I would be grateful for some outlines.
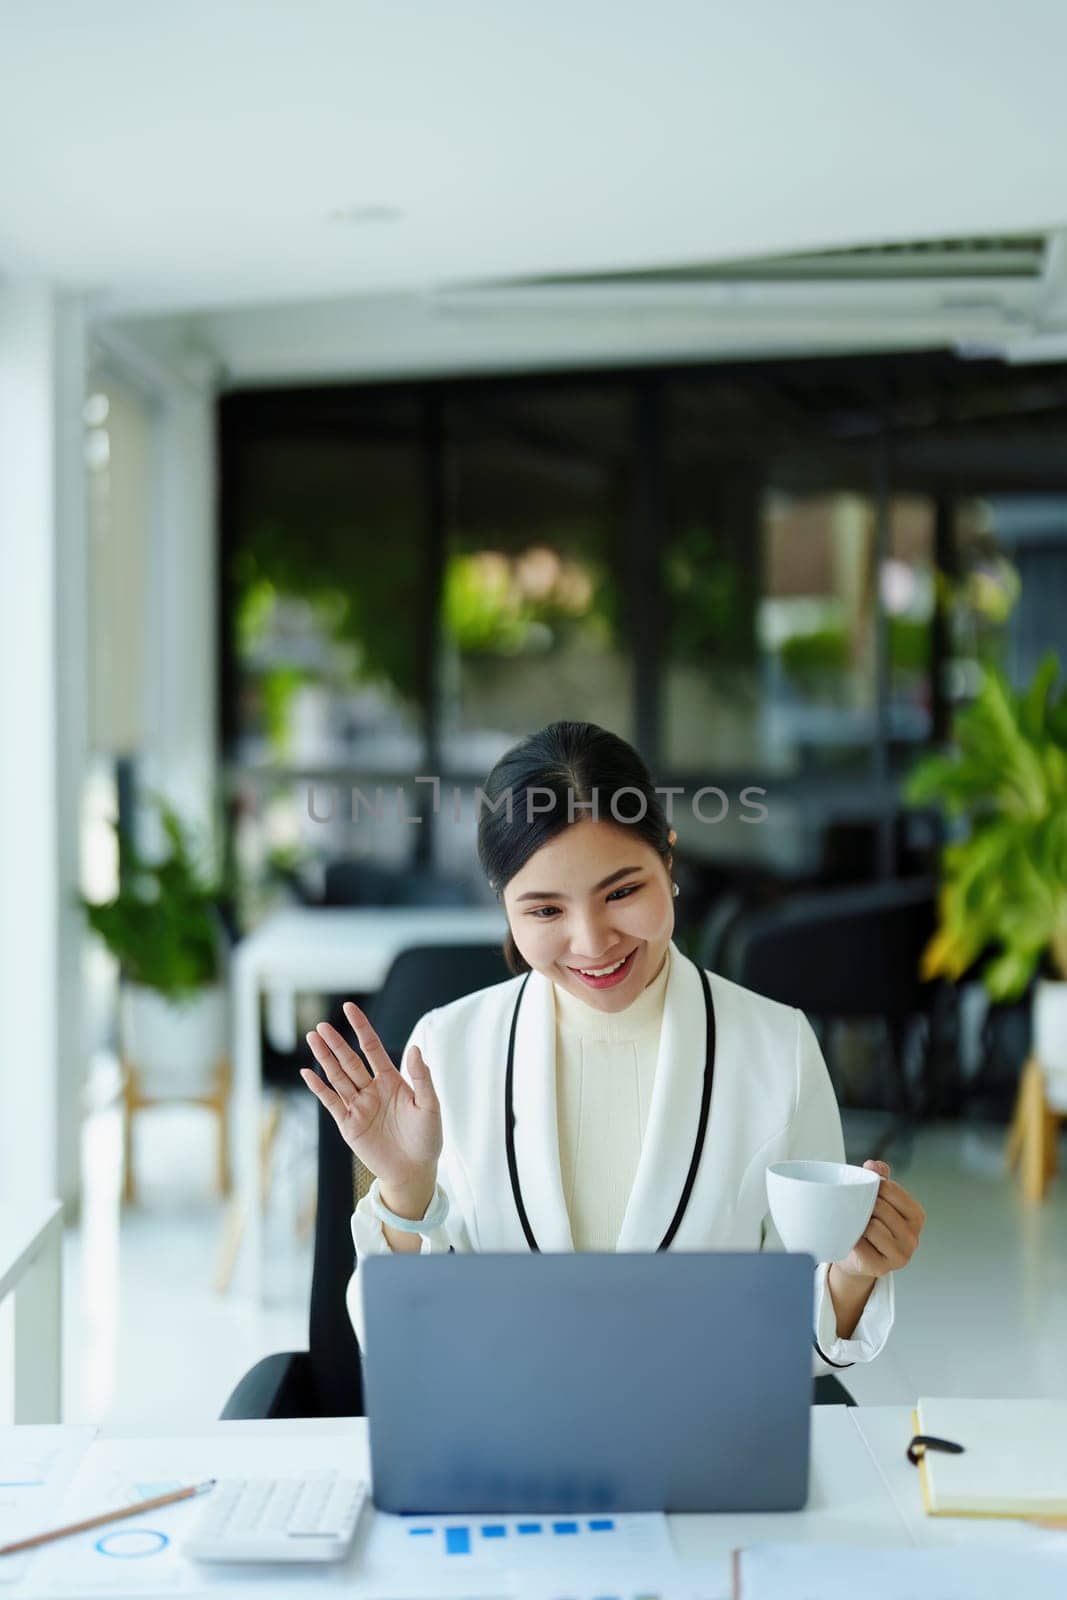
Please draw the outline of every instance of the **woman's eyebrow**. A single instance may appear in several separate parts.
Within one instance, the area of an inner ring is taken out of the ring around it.
[[[610,885],[619,879],[640,871],[640,866],[629,866],[618,870],[607,877],[594,886],[592,892],[596,892]],[[517,897],[518,901],[537,899],[565,899],[570,897],[558,891],[531,891]]]

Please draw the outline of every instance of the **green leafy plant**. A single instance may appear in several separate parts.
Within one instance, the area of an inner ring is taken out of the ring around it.
[[[185,1002],[219,979],[221,966],[221,906],[230,891],[225,879],[209,873],[197,861],[194,836],[167,802],[155,796],[167,848],[160,860],[143,860],[127,836],[114,824],[119,852],[119,892],[113,900],[97,903],[79,899],[90,925],[118,961],[124,978],[153,990],[175,1003]]]
[[[994,953],[982,972],[990,996],[1002,1000],[1020,996],[1043,961],[1062,979],[1067,979],[1067,688],[1057,693],[1060,661],[1050,652],[1023,693],[1015,693],[999,671],[987,668],[978,697],[954,719],[954,753],[925,757],[912,772],[904,793],[913,804],[941,803],[950,816],[966,819],[966,835],[943,846],[938,929],[924,953],[924,976],[958,978],[990,948]]]

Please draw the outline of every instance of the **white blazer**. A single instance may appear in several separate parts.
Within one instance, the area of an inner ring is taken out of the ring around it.
[[[845,1160],[838,1107],[817,1040],[804,1014],[708,973],[716,1030],[713,1086],[703,1152],[687,1208],[670,1248],[695,1251],[782,1248],[766,1208],[765,1169],[769,1163],[796,1158]],[[505,1074],[508,1039],[522,976],[467,996],[422,1017],[411,1035],[430,1067],[442,1110],[444,1142],[438,1181],[450,1200],[447,1220],[422,1238],[422,1252],[528,1250],[507,1166],[505,1134]],[[654,1251],[666,1234],[681,1198],[694,1150],[704,1080],[706,1021],[700,972],[672,945],[655,1077],[645,1136],[616,1248],[623,1251]],[[523,1202],[537,1243],[544,1252],[574,1250],[560,1170],[556,1098],[556,1021],[552,981],[533,971],[521,1002],[514,1051],[515,1158]],[[851,1339],[838,1339],[824,1263],[816,1269],[813,1335],[815,1372],[873,1359],[883,1347],[893,1320],[892,1274],[878,1280]],[[390,1252],[380,1224],[365,1197],[351,1219],[357,1257]],[[363,1324],[358,1265],[347,1290],[348,1311],[362,1344]]]

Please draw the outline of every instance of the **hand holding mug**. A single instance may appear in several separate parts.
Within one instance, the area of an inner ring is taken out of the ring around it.
[[[861,1167],[839,1162],[794,1160],[775,1164],[767,1168],[766,1181],[769,1208],[778,1232],[787,1250],[810,1252],[817,1262],[832,1262],[844,1276],[872,1280],[907,1264],[915,1250],[925,1218],[924,1210],[902,1186],[890,1180],[890,1166],[870,1159]]]
[[[914,1254],[925,1222],[925,1210],[904,1187],[891,1179],[891,1167],[885,1162],[867,1160],[863,1168],[877,1173],[881,1180],[870,1218],[862,1235],[845,1258],[836,1263],[840,1272],[849,1277],[875,1279],[906,1266]]]

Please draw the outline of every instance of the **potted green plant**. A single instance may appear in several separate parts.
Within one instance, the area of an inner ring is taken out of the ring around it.
[[[135,1069],[141,1093],[156,1098],[197,1096],[214,1081],[227,1041],[226,992],[222,981],[224,940],[220,909],[228,893],[226,880],[200,865],[193,836],[167,801],[155,797],[165,845],[161,857],[147,861],[117,828],[120,867],[118,894],[106,903],[81,902],[89,923],[119,963],[122,980],[121,1045],[126,1063]]]
[[[1061,666],[1056,654],[1046,655],[1026,690],[1015,692],[996,668],[986,668],[977,698],[954,718],[952,752],[925,757],[912,772],[904,793],[911,804],[941,803],[963,832],[943,846],[938,928],[924,954],[924,976],[957,979],[979,959],[987,956],[981,975],[992,999],[1018,998],[1037,974],[1033,1005],[1034,1051],[1045,1073],[1047,1098],[1056,1109],[1067,1109],[1067,689],[1056,690]]]

